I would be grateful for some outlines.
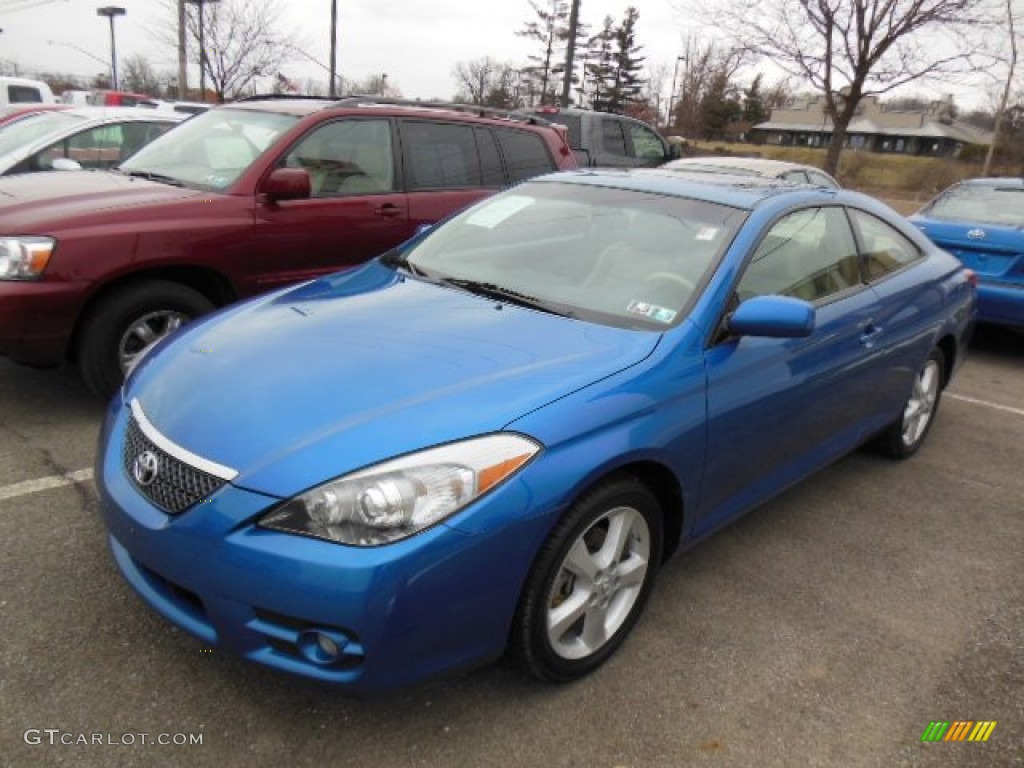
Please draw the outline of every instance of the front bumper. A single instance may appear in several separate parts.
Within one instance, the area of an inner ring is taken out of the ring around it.
[[[1001,282],[997,282],[981,279],[978,286],[978,322],[1020,327],[1024,327],[1024,285]]]
[[[497,657],[503,651],[522,584],[544,531],[542,518],[523,519],[494,531],[469,534],[441,525],[398,543],[374,548],[351,547],[257,528],[252,523],[280,500],[229,484],[178,517],[165,514],[138,492],[122,466],[121,449],[127,413],[116,398],[108,414],[97,458],[97,487],[115,561],[127,581],[154,610],[204,642],[277,669],[344,686],[355,692],[402,686],[449,669],[477,664]],[[477,503],[500,506],[499,517],[509,520],[509,505],[526,505],[526,492],[513,481]],[[343,650],[328,663],[309,651],[311,631],[327,632]]]
[[[40,366],[57,365],[65,359],[76,316],[82,301],[83,288],[73,283],[38,281],[0,281],[0,355],[24,364]]]

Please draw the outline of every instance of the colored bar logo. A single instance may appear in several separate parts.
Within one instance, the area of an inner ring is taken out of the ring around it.
[[[921,737],[921,741],[928,742],[948,741],[955,742],[969,741],[974,742],[983,742],[988,740],[998,721],[931,721]]]

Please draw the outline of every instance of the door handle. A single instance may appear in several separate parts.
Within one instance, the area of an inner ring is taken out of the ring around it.
[[[882,331],[882,327],[876,325],[870,321],[861,328],[860,343],[869,348],[874,345]]]
[[[377,206],[374,210],[377,215],[388,217],[390,218],[402,215],[403,211],[401,207],[392,203],[385,203]]]

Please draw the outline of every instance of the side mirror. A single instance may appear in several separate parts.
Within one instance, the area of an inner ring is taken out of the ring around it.
[[[53,160],[51,166],[52,170],[67,171],[81,170],[82,166],[76,161],[69,158],[60,157]]]
[[[669,143],[669,150],[667,158],[668,160],[681,158],[683,156],[682,147],[680,144],[672,142],[673,143]]]
[[[796,298],[780,296],[757,296],[742,302],[726,323],[730,333],[739,336],[769,337],[776,338],[799,338],[809,336],[815,328],[816,314],[814,307],[810,303]]]
[[[263,184],[260,191],[268,202],[304,199],[311,197],[311,181],[309,173],[305,169],[289,168],[278,168],[271,172]]]

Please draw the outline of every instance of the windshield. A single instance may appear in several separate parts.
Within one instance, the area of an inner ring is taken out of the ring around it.
[[[272,143],[292,126],[298,118],[292,115],[231,108],[217,108],[198,115],[177,126],[145,147],[119,167],[124,172],[157,175],[193,187],[221,191],[231,185]]]
[[[960,185],[950,189],[933,203],[927,211],[927,215],[933,218],[976,222],[1010,226],[1024,227],[1024,188],[972,185]]]
[[[40,140],[52,134],[63,130],[83,120],[80,116],[57,111],[27,115],[0,127],[0,154],[5,154],[16,151],[29,144],[34,145]]]
[[[587,320],[622,327],[662,330],[683,317],[683,312],[745,218],[746,212],[708,202],[626,190],[549,182],[526,183],[472,207],[408,247],[399,258],[411,272],[487,296]]]

